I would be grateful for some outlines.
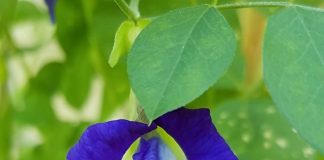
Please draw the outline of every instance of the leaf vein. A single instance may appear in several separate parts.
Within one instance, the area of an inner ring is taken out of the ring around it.
[[[301,23],[307,35],[310,39],[310,42],[315,50],[316,55],[318,56],[320,60],[323,67],[324,67],[324,61],[323,57],[321,57],[319,50],[315,44],[313,37],[310,32],[309,28],[306,25],[303,18],[301,16],[299,12],[295,7],[294,9],[295,11],[297,16]]]
[[[184,53],[184,49],[185,49],[187,45],[189,40],[190,40],[192,34],[195,30],[196,27],[205,15],[211,8],[207,8],[192,26],[191,30],[189,32],[188,37],[185,38],[185,42],[177,59],[174,66],[172,68],[168,77],[165,82],[164,86],[161,92],[160,93],[159,98],[155,105],[153,106],[152,106],[154,115],[156,112],[157,106],[159,106],[162,101],[163,98],[167,88],[168,88],[170,81],[171,80],[176,69]]]

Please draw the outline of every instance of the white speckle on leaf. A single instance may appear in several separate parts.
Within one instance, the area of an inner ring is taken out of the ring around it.
[[[315,152],[314,149],[311,148],[311,147],[307,147],[303,149],[303,154],[305,158],[309,158],[314,155]]]
[[[275,113],[275,110],[273,106],[270,106],[266,108],[266,112],[267,114],[271,114]]]
[[[292,128],[293,133],[297,134],[298,133],[296,129],[294,128]]]
[[[221,120],[222,119],[226,119],[228,116],[229,115],[225,112],[222,112],[220,115]]]
[[[272,132],[270,130],[266,130],[265,132],[264,130],[263,137],[266,139],[271,139],[272,137]]]
[[[251,135],[248,133],[244,133],[241,138],[242,138],[242,141],[246,143],[250,142],[251,140]]]
[[[276,141],[276,144],[281,148],[287,148],[287,141],[286,140],[282,138],[278,138]]]

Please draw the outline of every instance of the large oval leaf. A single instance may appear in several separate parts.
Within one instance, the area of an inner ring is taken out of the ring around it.
[[[149,119],[151,120],[169,111],[177,108],[188,103],[200,95],[219,79],[227,69],[232,61],[236,47],[235,34],[224,18],[215,8],[205,5],[201,6],[181,9],[170,12],[152,21],[152,23],[146,27],[135,41],[128,60],[128,71],[132,87],[140,103],[143,107]]]
[[[312,144],[318,148],[324,153],[324,94],[324,11],[301,7],[291,7],[270,18],[265,37],[264,50],[264,65],[265,79],[271,95],[278,107],[283,112],[300,134]]]

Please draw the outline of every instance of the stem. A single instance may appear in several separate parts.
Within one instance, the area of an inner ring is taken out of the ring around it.
[[[146,116],[143,108],[137,103],[136,108],[138,117],[137,115],[137,117],[136,121],[144,123],[149,124],[151,123]]]
[[[144,123],[148,124],[150,123],[146,115],[145,114],[144,110],[140,105],[135,95],[135,94],[131,88],[130,92],[129,101],[129,106],[133,108],[131,109],[135,112],[133,114],[132,112],[131,119],[135,119],[135,121]]]
[[[137,15],[136,17],[136,12],[135,14],[124,0],[114,0],[114,1],[118,6],[123,13],[130,19],[136,23],[137,23],[138,17]]]
[[[213,0],[213,1],[212,5],[216,5],[215,6],[218,4],[218,0]]]
[[[231,3],[227,4],[219,5],[216,6],[217,9],[233,9],[246,8],[267,7],[287,7],[292,6],[292,4],[288,2],[247,2],[245,3]]]
[[[140,17],[139,6],[139,1],[141,0],[131,0],[129,6],[129,7],[133,12],[136,16],[136,17]]]

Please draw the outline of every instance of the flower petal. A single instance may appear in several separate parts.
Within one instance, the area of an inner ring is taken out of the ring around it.
[[[48,8],[51,20],[54,24],[55,21],[55,8],[56,0],[45,0],[45,2]]]
[[[170,150],[162,141],[159,137],[154,137],[147,140],[146,140],[143,138],[141,138],[141,139],[138,150],[137,151],[133,156],[133,160],[174,160],[176,159],[172,152]]]
[[[85,131],[77,144],[71,148],[67,156],[67,160],[120,160],[130,146],[136,139],[144,134],[149,132],[156,128],[156,124],[149,127],[145,124],[141,123],[124,120],[117,120],[115,121],[111,121],[109,122],[96,124],[91,126]]]
[[[174,138],[183,150],[187,158],[190,160],[237,160],[237,158],[226,143],[224,139],[220,136],[213,124],[211,120],[210,114],[208,109],[200,109],[194,110],[183,108],[181,108],[174,111],[167,113],[154,121],[158,125],[163,128],[166,132]]]

